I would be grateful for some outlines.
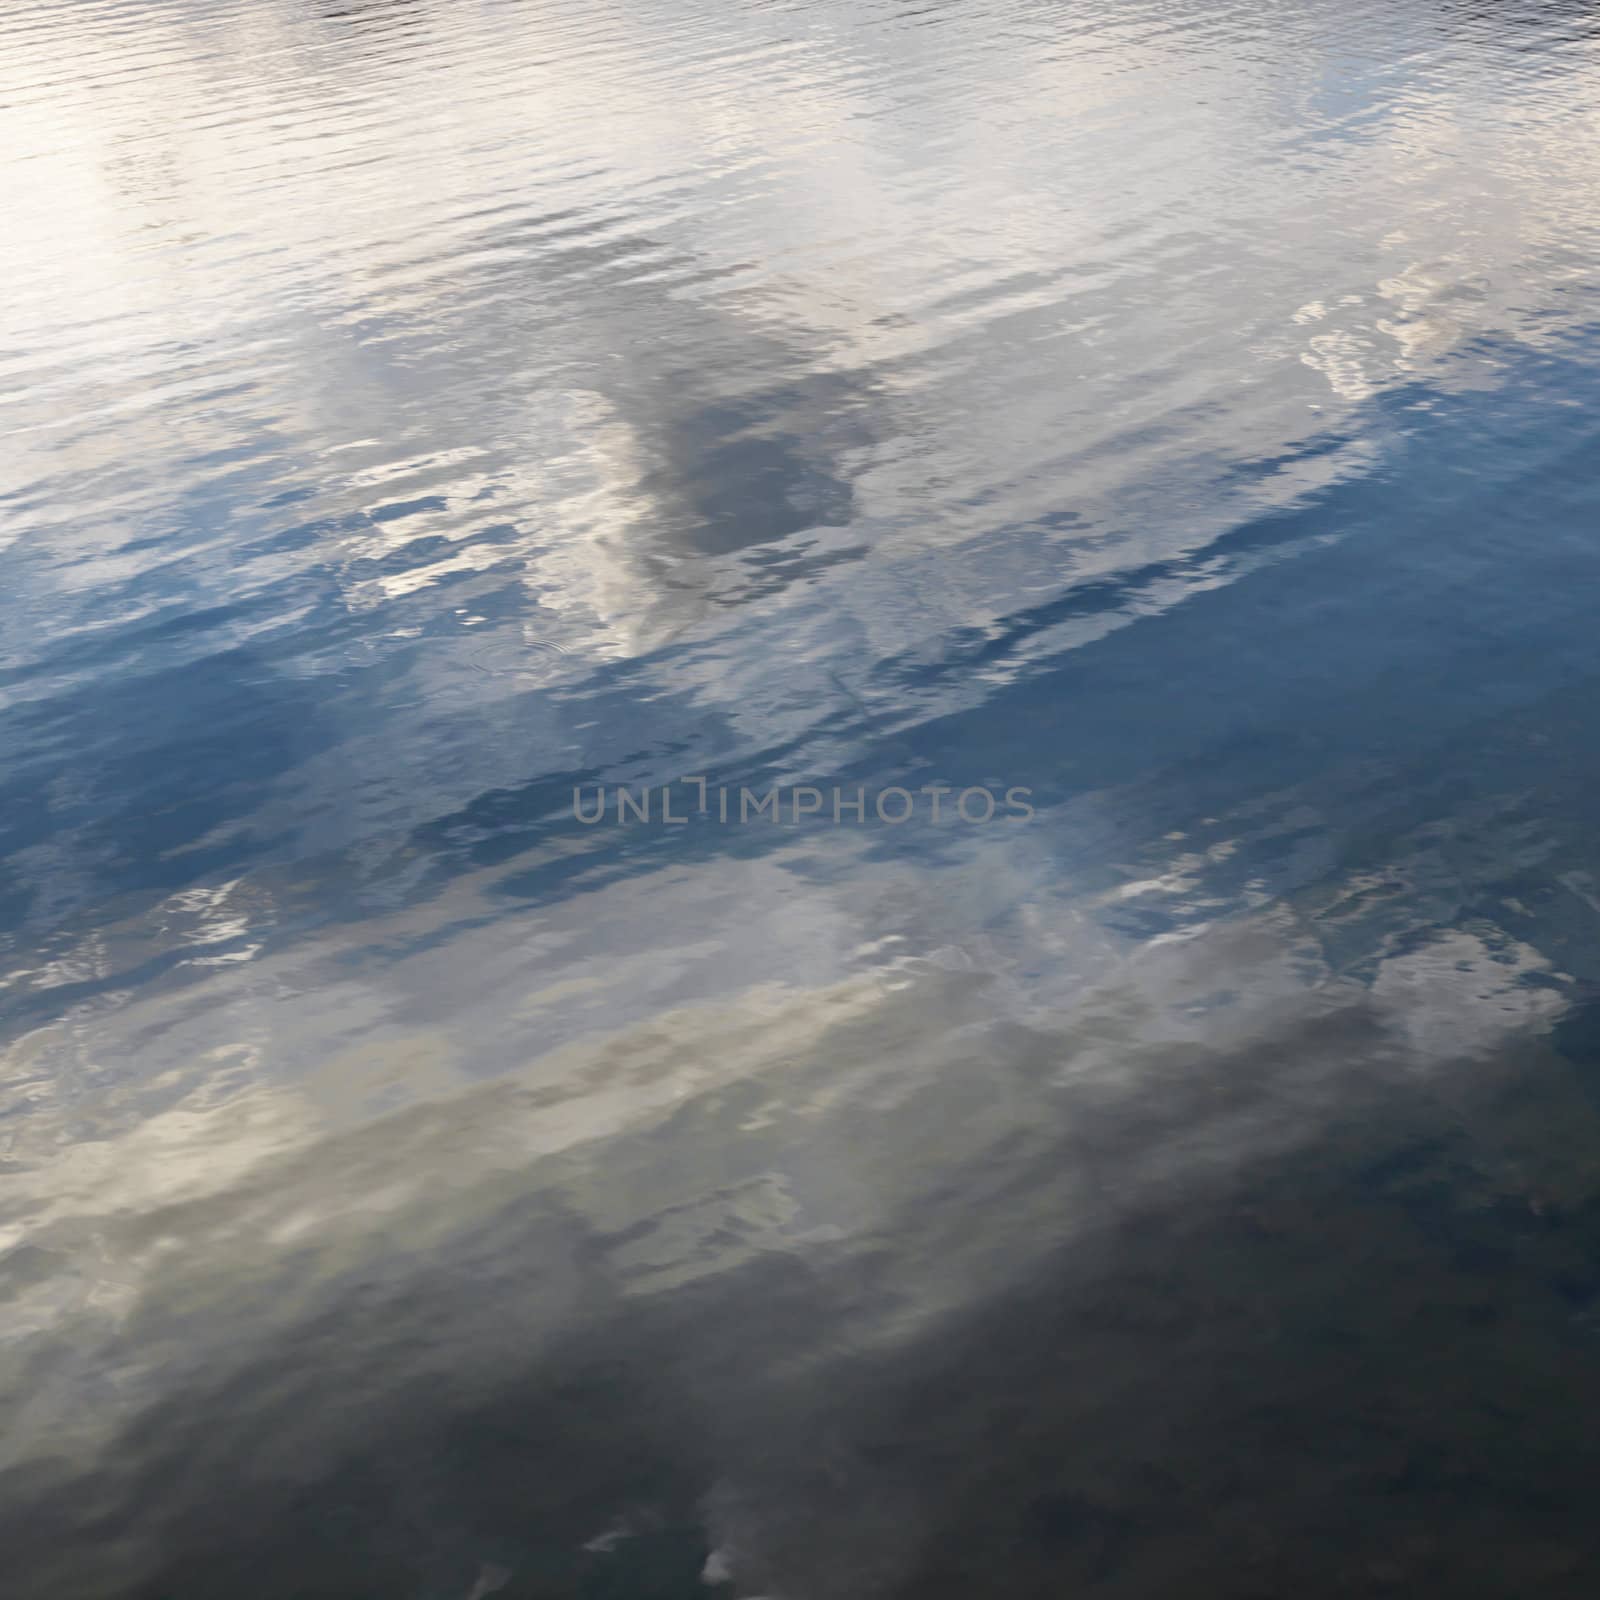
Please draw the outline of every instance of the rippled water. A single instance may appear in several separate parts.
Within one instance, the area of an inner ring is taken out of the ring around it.
[[[0,21],[0,561],[0,1559],[17,1600],[473,1600],[1042,1596],[1593,1595],[1600,1564],[1591,1490],[1600,1371],[1600,644],[1600,22],[1584,4],[1217,3],[187,0],[13,0]],[[998,802],[987,823],[951,813],[978,786]],[[776,785],[784,815],[737,816]]]

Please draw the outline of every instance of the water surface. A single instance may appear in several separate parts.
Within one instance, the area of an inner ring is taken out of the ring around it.
[[[1590,1492],[1600,1381],[1600,728],[1600,161],[1600,22],[1581,4],[1154,4],[433,0],[15,0],[0,21],[0,433],[0,1549],[20,1600],[684,1599],[1593,1594],[1600,1563]],[[866,792],[866,814],[736,821],[739,792]],[[617,789],[638,795],[694,776],[714,798],[684,824],[616,820]],[[1027,790],[1032,815],[931,819],[926,784]],[[888,788],[918,796],[905,824],[873,814]],[[574,793],[611,797],[601,823],[574,818]]]

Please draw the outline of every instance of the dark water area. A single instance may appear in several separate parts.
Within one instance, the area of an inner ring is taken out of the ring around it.
[[[14,1600],[934,1600],[958,1597],[1583,1596],[1600,1586],[1600,627],[1600,16],[1582,4],[1150,4],[448,0],[14,0],[0,32],[0,1596]]]

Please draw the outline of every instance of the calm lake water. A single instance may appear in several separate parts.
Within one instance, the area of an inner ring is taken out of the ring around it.
[[[1600,17],[1584,3],[1062,0],[10,0],[0,29],[0,1588],[10,1600],[917,1600],[1592,1596],[1600,1582],[1600,626]]]

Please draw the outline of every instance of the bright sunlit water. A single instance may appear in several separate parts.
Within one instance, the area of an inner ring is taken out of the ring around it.
[[[1593,1600],[1600,1574],[1593,1496],[1600,1359],[1600,18],[1579,2],[1068,0],[10,0],[0,27],[0,1578],[6,1600],[1308,1600],[1370,1594]]]

